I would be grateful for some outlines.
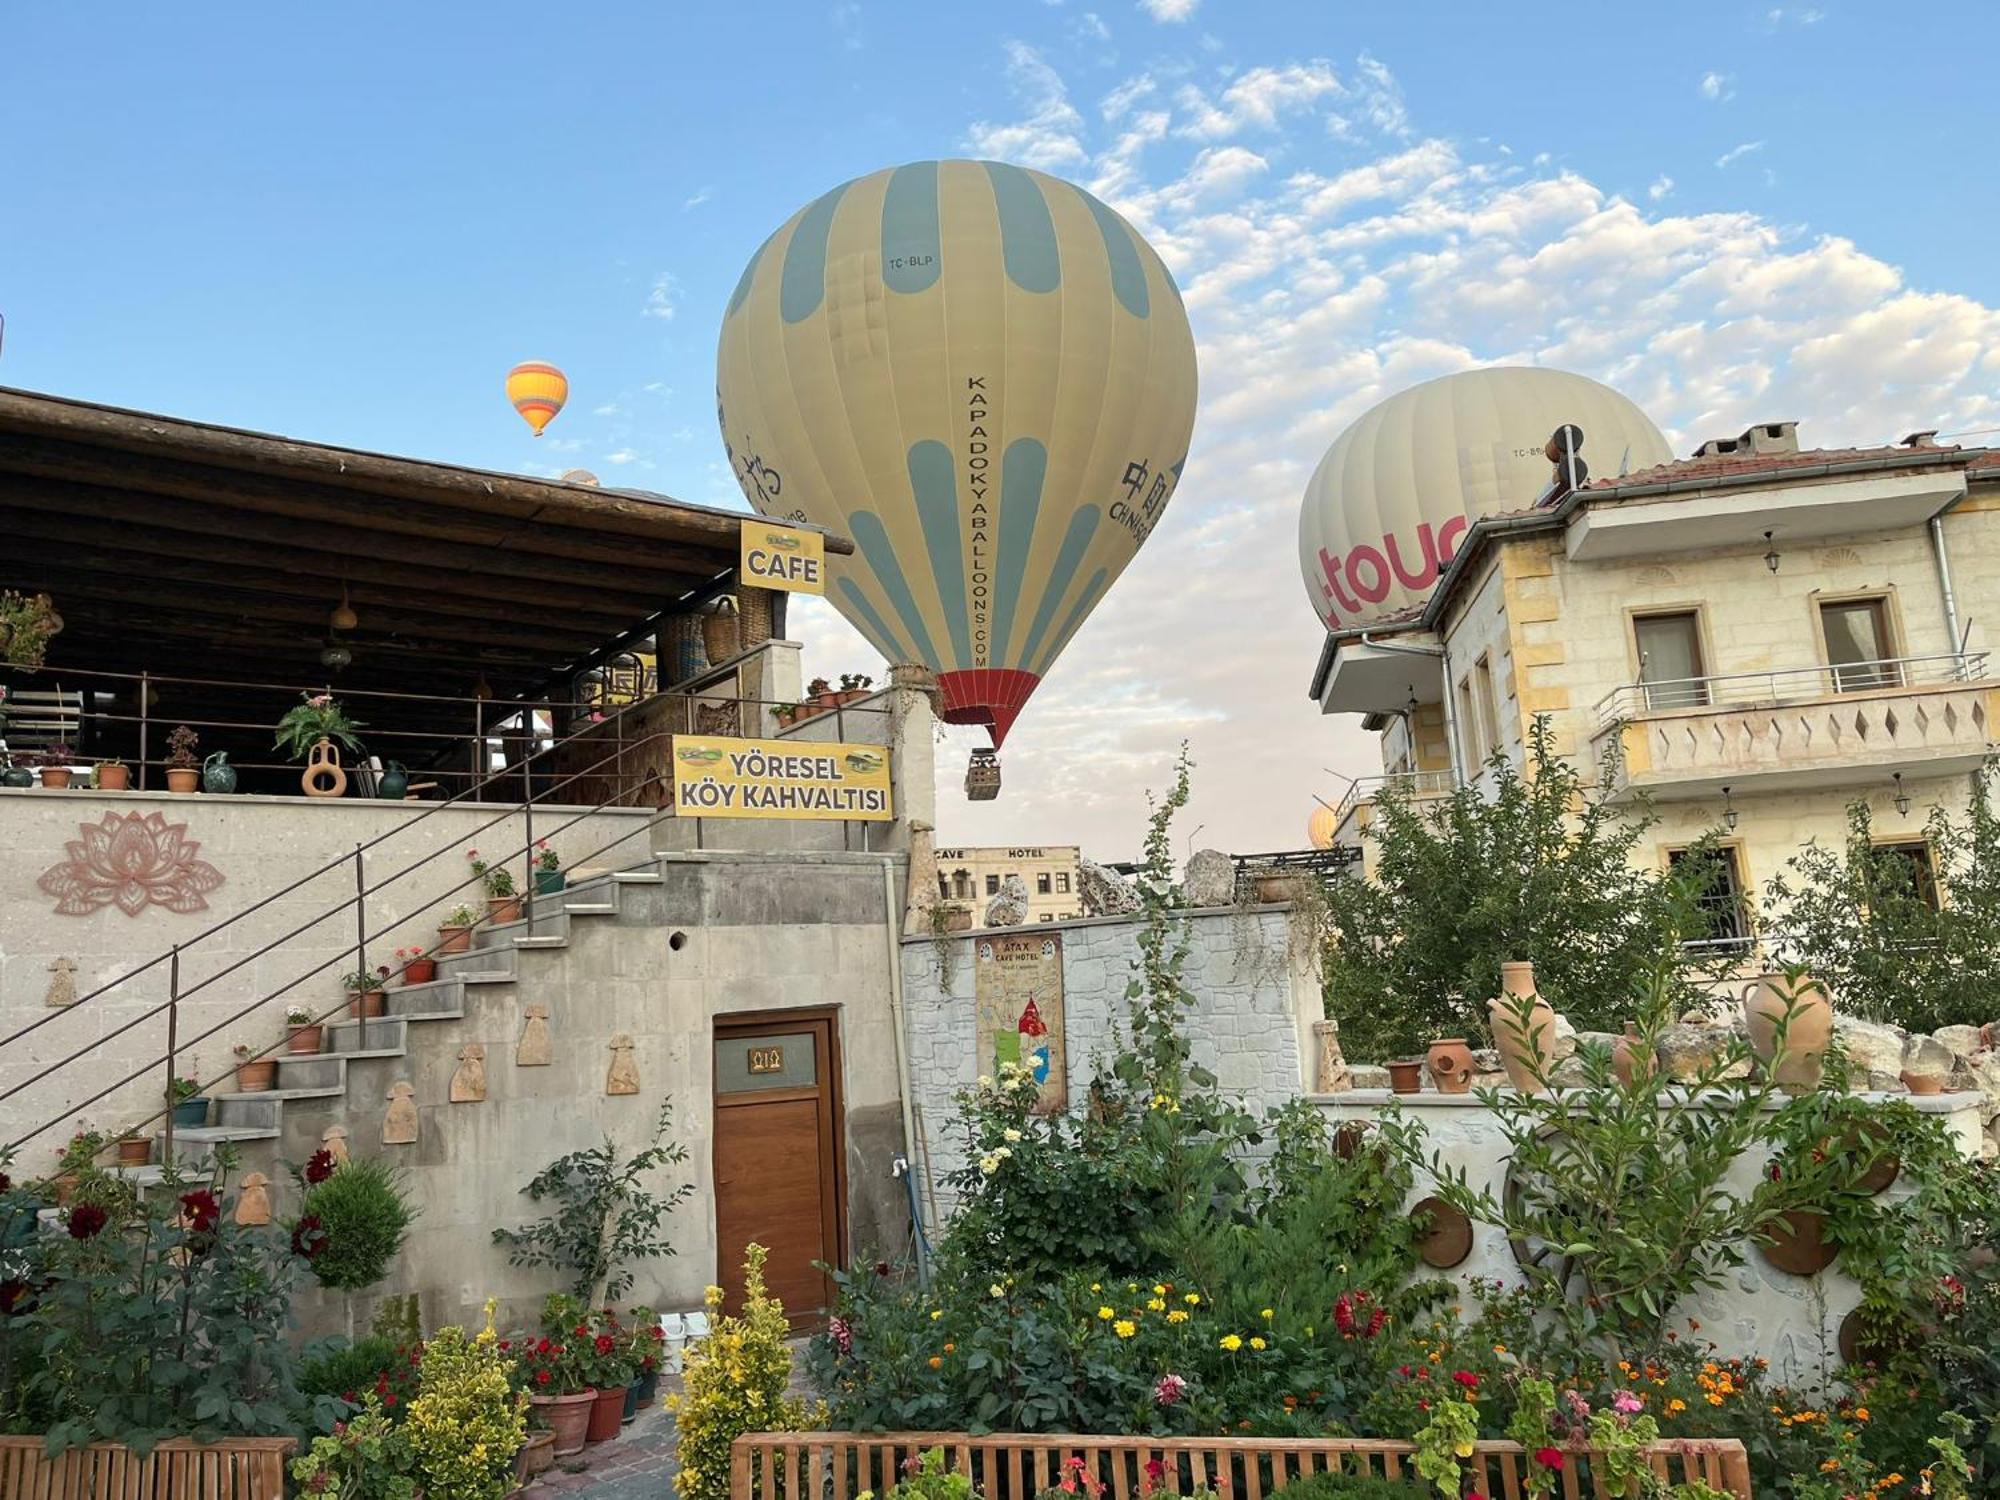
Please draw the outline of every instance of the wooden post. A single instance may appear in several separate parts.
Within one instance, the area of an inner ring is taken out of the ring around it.
[[[180,971],[179,948],[177,944],[172,947],[170,957],[170,989],[168,1013],[167,1070],[168,1083],[165,1093],[169,1106],[167,1113],[162,1151],[162,1162],[171,1169],[173,1163],[174,1107],[178,1103],[173,1085],[175,1080],[175,1057],[177,1050],[177,1011]]]
[[[143,791],[147,785],[147,764],[149,733],[149,674],[142,671],[140,676],[139,699],[140,718],[138,761],[138,788]]]
[[[365,879],[362,845],[356,842],[354,858],[356,901],[357,942],[356,951],[356,971],[363,981],[363,988],[356,992],[358,1029],[356,1051],[367,1051],[367,1021],[365,996],[369,987],[369,976],[366,950]]]

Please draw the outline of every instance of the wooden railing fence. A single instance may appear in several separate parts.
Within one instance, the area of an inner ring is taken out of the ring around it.
[[[235,1438],[212,1444],[198,1444],[186,1439],[164,1440],[142,1458],[123,1444],[103,1442],[68,1450],[56,1458],[47,1457],[42,1436],[0,1436],[0,1500],[285,1500],[285,1460],[296,1445],[294,1438]]]

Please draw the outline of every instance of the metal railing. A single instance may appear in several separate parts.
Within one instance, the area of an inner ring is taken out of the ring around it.
[[[1750,708],[1809,702],[1833,697],[1915,687],[1976,682],[1988,679],[1986,652],[1891,658],[1842,664],[1819,664],[1754,672],[1635,682],[1616,688],[1596,704],[1595,715],[1600,732],[1625,721],[1654,714],[1703,709]]]
[[[532,900],[536,851],[550,838],[597,814],[629,807],[623,769],[626,758],[691,730],[659,729],[627,735],[623,721],[677,695],[668,694],[625,705],[560,739],[551,739],[443,801],[423,804],[416,816],[322,864],[109,981],[0,1038],[0,1051],[165,965],[168,977],[168,998],[93,1036],[89,1043],[0,1090],[2,1103],[90,1056],[105,1043],[163,1015],[168,1029],[166,1053],[141,1065],[6,1144],[13,1151],[152,1072],[164,1067],[170,1099],[179,1056],[350,958],[357,973],[387,971],[382,984],[401,976],[410,963],[439,956],[439,947],[427,947],[399,965],[370,967],[368,948],[397,924],[370,931],[366,902],[456,849],[455,838],[370,883],[365,862],[367,853],[451,807],[467,803],[494,814],[459,835],[470,839],[518,815],[524,820],[524,841],[486,863],[500,869],[520,858],[526,878],[519,888],[524,904]],[[189,1038],[179,1036],[179,1004],[351,909],[356,917],[355,941]],[[354,870],[354,892],[193,984],[182,986],[183,955],[299,889],[348,865]],[[550,780],[537,792],[535,762],[602,734],[609,727],[614,737],[605,754],[579,767],[548,773]],[[610,764],[615,794],[587,806],[562,802],[556,794],[599,774]],[[163,1159],[172,1160],[171,1103],[120,1135],[130,1135],[160,1119],[166,1120]],[[556,805],[571,816],[537,834],[534,817],[537,803]],[[632,839],[636,830],[626,828],[604,843],[569,860],[573,867]],[[469,872],[427,900],[439,905],[486,878]],[[484,795],[491,787],[517,778],[526,795],[501,803]],[[774,701],[704,696],[690,701],[763,708],[786,706]],[[888,705],[850,704],[837,712],[888,715]],[[351,1005],[344,999],[304,1024],[323,1024]],[[244,1059],[255,1062],[278,1051],[282,1037]],[[358,1004],[359,1046],[366,1048],[368,1017]],[[702,818],[696,816],[696,846],[703,847]],[[645,827],[672,812],[657,807]],[[470,924],[478,928],[492,921],[491,911]],[[233,1075],[238,1063],[216,1077]]]
[[[1349,814],[1362,802],[1372,800],[1392,785],[1411,797],[1417,798],[1447,795],[1456,788],[1456,778],[1450,769],[1419,770],[1353,778],[1347,790],[1335,808],[1335,829],[1344,825]]]

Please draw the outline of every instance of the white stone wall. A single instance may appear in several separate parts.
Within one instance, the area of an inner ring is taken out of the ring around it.
[[[1725,1356],[1767,1357],[1780,1380],[1811,1378],[1826,1369],[1842,1319],[1860,1302],[1859,1287],[1835,1268],[1809,1278],[1778,1271],[1754,1246],[1745,1246],[1746,1261],[1716,1290],[1687,1299],[1675,1316],[1699,1320],[1702,1337],[1713,1341]],[[1436,1152],[1447,1169],[1463,1169],[1470,1186],[1501,1198],[1507,1177],[1509,1143],[1499,1118],[1474,1095],[1452,1096],[1430,1093],[1394,1097],[1383,1089],[1314,1096],[1317,1104],[1335,1121],[1372,1120],[1394,1099],[1405,1119],[1423,1128],[1425,1153]],[[1481,1279],[1519,1286],[1523,1276],[1506,1239],[1498,1230],[1475,1222],[1473,1248],[1467,1260],[1448,1274],[1464,1286]],[[1923,1113],[1941,1116],[1960,1150],[1973,1159],[1980,1155],[1980,1094],[1949,1094],[1920,1098],[1895,1095]],[[1728,1187],[1739,1194],[1751,1191],[1769,1157],[1741,1157],[1728,1177]],[[1420,1172],[1411,1192],[1412,1205],[1431,1194],[1435,1178]],[[1897,1182],[1885,1191],[1892,1196],[1908,1189]]]
[[[1198,1001],[1185,1021],[1196,1059],[1216,1073],[1220,1086],[1256,1112],[1303,1093],[1313,1061],[1310,1024],[1323,1014],[1310,944],[1294,943],[1294,918],[1289,907],[1207,909],[1188,913],[1192,946],[1184,974]],[[910,1086],[940,1217],[948,1216],[955,1202],[942,1180],[965,1162],[953,1098],[976,1080],[973,934],[904,939],[902,962]],[[1125,991],[1138,955],[1139,920],[1123,916],[1034,925],[1033,932],[1062,934],[1069,1095],[1073,1109],[1082,1105],[1093,1072],[1113,1054],[1129,1008]],[[940,946],[951,950],[949,985],[940,970]],[[927,1231],[937,1234],[926,1200]]]

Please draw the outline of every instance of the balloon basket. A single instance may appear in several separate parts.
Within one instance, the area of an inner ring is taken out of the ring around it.
[[[965,790],[969,801],[988,801],[997,799],[1001,785],[1001,770],[996,750],[974,749],[971,754],[965,779]]]

